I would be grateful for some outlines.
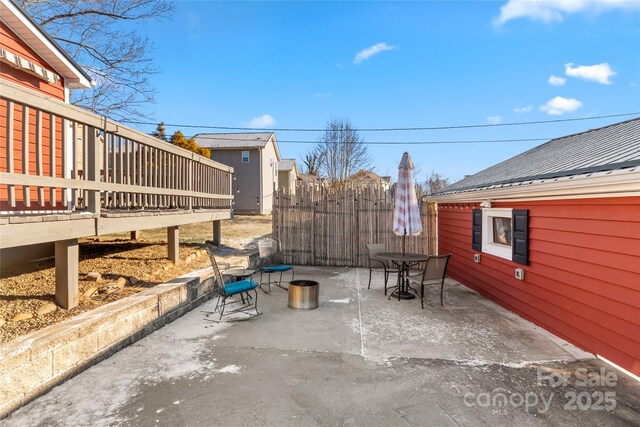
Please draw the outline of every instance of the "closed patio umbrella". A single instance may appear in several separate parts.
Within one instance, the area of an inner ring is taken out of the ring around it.
[[[412,172],[415,168],[410,156],[406,151],[400,162],[394,202],[395,204],[393,214],[393,230],[394,234],[403,236],[403,255],[406,251],[406,235],[417,236],[422,232],[422,227],[419,208],[412,177]]]

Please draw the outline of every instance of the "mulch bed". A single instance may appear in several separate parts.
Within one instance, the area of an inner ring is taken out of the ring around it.
[[[108,303],[121,299],[194,270],[200,269],[210,265],[208,257],[203,255],[186,264],[184,260],[204,246],[200,244],[180,244],[180,263],[177,267],[167,259],[167,246],[163,243],[125,240],[125,239],[96,240],[80,240],[79,282],[80,304],[71,310],[57,309],[49,314],[37,315],[37,310],[47,303],[54,303],[55,287],[55,275],[54,260],[50,259],[4,268],[0,273],[0,334],[0,344],[27,333],[66,319]],[[128,278],[132,276],[138,279],[137,283],[127,285],[110,294],[96,292],[90,297],[82,296],[92,287],[99,288],[114,282],[120,277]],[[95,281],[83,280],[86,274],[96,272],[102,275],[101,280]],[[12,321],[13,317],[21,313],[30,313],[34,316],[28,320]]]

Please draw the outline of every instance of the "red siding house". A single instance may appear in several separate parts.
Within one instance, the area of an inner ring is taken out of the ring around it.
[[[213,240],[220,243],[220,221],[231,217],[233,168],[170,144],[102,116],[69,104],[70,90],[90,88],[91,78],[28,16],[12,0],[0,0],[0,263],[7,265],[55,254],[56,281],[55,300],[60,307],[71,309],[79,304],[78,272],[79,238],[130,231],[135,239],[139,230],[167,227],[168,258],[175,263],[179,262],[179,225],[210,221],[213,225]]]
[[[70,89],[83,89],[91,87],[91,78],[26,14],[10,0],[0,0],[0,83],[9,82],[61,101],[69,102]],[[46,176],[65,177],[62,144],[52,145],[50,139],[62,139],[62,121],[59,117],[55,122],[51,124],[50,115],[45,114],[38,117],[35,109],[31,109],[15,104],[9,104],[3,100],[0,104],[0,134],[3,138],[0,142],[0,171],[30,175],[42,174]],[[27,190],[1,184],[0,189],[0,212],[16,211],[27,212],[60,210],[65,208],[60,189],[41,196],[35,187]],[[71,146],[71,132],[67,132],[67,147]],[[40,163],[36,156],[39,151],[45,153]],[[9,133],[14,137],[9,141],[3,137]],[[39,197],[42,204],[31,203]]]
[[[451,277],[560,337],[619,366],[636,375],[640,375],[640,118],[555,139],[462,180],[432,195],[438,206],[438,249],[440,253],[453,253],[448,269]]]

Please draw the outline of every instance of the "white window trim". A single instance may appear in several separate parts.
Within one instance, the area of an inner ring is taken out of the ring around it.
[[[513,231],[512,208],[486,208],[482,210],[482,252],[497,256],[512,261],[512,246],[501,245],[493,243],[493,222],[491,219],[495,217],[509,218],[511,222],[511,226]]]
[[[250,151],[242,151],[241,154],[241,162],[244,163],[250,163]],[[245,159],[245,152],[246,154],[246,162]]]

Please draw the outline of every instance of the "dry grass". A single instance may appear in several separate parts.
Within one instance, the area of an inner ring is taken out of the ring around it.
[[[79,306],[69,310],[59,309],[52,313],[41,316],[36,316],[36,310],[45,303],[54,302],[55,286],[55,272],[53,259],[34,262],[3,268],[0,274],[0,324],[4,320],[5,324],[0,326],[0,343],[9,341],[18,336],[74,316],[110,302],[123,298],[172,279],[188,272],[208,266],[209,262],[206,256],[198,257],[190,265],[183,262],[176,266],[167,260],[166,229],[143,230],[139,241],[130,241],[128,232],[80,241],[79,284],[81,297],[90,287],[99,287],[115,281],[119,277],[136,277],[140,281],[135,285],[128,285],[116,293],[95,296],[81,299]],[[237,216],[233,219],[222,223],[223,246],[219,253],[224,256],[245,254],[257,246],[257,240],[271,234],[271,215],[265,216]],[[180,226],[180,260],[204,247],[204,241],[212,238],[212,224],[208,222]],[[9,321],[16,315],[24,312],[33,313],[34,318],[17,322]],[[103,277],[97,282],[83,280],[85,274],[98,271]]]

